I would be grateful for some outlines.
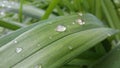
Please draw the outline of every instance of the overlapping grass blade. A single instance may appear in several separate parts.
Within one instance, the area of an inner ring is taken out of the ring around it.
[[[120,68],[120,63],[119,65],[120,61],[120,45],[116,47],[107,54],[93,65],[89,68]]]
[[[26,26],[20,23],[9,20],[5,19],[0,19],[0,26],[7,28],[11,30],[16,30],[22,27],[24,27]]]
[[[26,5],[22,5],[24,6],[22,11],[24,15],[29,16],[35,18],[39,18],[44,14],[44,10],[36,8],[36,7]],[[11,12],[9,11],[14,12],[18,13],[19,11],[19,7],[21,6],[17,3],[15,2],[11,2],[7,1],[9,2],[0,1],[0,4],[4,4],[4,6],[7,10],[5,11]]]

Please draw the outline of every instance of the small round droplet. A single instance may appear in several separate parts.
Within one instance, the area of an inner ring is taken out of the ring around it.
[[[72,22],[72,24],[75,24],[75,22]]]
[[[42,68],[42,65],[37,65],[33,68]]]
[[[78,13],[78,15],[83,16],[83,14],[82,13]]]
[[[62,25],[58,25],[56,29],[56,31],[60,32],[64,32],[66,29],[66,27]]]
[[[19,42],[15,40],[14,43],[18,43]]]
[[[20,48],[16,48],[16,53],[20,53],[23,49],[19,47]]]
[[[8,3],[8,1],[3,1],[3,3]]]
[[[7,8],[11,8],[12,7],[8,5]]]
[[[2,16],[5,16],[5,12],[1,11],[3,12],[0,12],[1,17]]]
[[[79,19],[75,21],[77,22],[77,23],[81,25],[84,25],[85,23],[83,20]]]
[[[71,50],[74,48],[71,46],[67,47]]]
[[[1,4],[2,7],[5,7],[5,4]]]

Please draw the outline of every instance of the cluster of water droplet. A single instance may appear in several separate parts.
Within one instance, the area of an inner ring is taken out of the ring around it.
[[[62,25],[58,25],[55,30],[59,32],[63,32],[66,31],[67,28],[66,27]],[[84,25],[85,23],[85,21],[81,19],[78,19],[73,22],[71,23],[73,24],[78,23],[80,25]],[[83,16],[83,14],[81,13],[78,14],[79,16]]]
[[[4,1],[0,1],[0,14],[1,16],[5,16],[6,15],[6,11],[11,9],[12,6],[18,6],[18,4],[14,2],[6,1],[8,0],[2,0]]]
[[[5,0],[4,1],[0,1],[0,7],[5,8],[11,8],[13,6],[18,6],[18,4],[17,3]]]

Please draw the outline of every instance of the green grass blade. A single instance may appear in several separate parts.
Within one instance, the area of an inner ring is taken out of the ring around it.
[[[60,1],[61,0],[52,0],[52,1],[46,11],[42,18],[43,19],[47,19],[49,17],[53,10]]]
[[[74,22],[77,20],[81,18],[82,19],[84,18],[78,15],[66,16],[62,16],[64,17],[53,19],[51,22],[51,19],[50,19],[43,24],[45,25],[41,26],[41,24],[40,24],[33,28],[29,30],[30,27],[25,30],[23,29],[24,31],[17,33],[17,35],[16,36],[12,35],[14,37],[10,37],[13,39],[11,41],[11,39],[7,41],[7,43],[3,43],[7,45],[2,45],[2,47],[0,49],[0,55],[1,53],[0,57],[1,57],[0,61],[4,60],[2,59],[7,59],[7,61],[2,62],[0,65],[0,67],[4,67],[9,67],[24,59],[26,57],[32,54],[38,50],[41,49],[51,43],[67,35],[71,34],[75,32],[82,31],[88,29],[103,27],[103,25],[100,21],[90,14],[87,14],[83,17],[86,18],[85,23],[87,24],[81,25],[77,22]],[[65,32],[61,33],[55,31],[55,30],[58,25],[62,25],[66,26],[67,30]],[[18,55],[13,50],[17,48],[15,47],[22,47],[27,49],[20,54],[24,54],[24,56]],[[15,55],[9,58],[6,57],[8,57],[7,53],[9,53],[9,56],[14,54]],[[13,63],[9,63],[8,61],[12,61],[13,57],[14,59]],[[34,38],[34,42],[33,40],[32,43],[31,44],[31,39],[32,41]],[[6,41],[2,40],[3,42],[1,42],[1,43],[5,42]],[[4,66],[4,64],[7,64],[7,66],[6,65]],[[17,57],[16,59],[15,61],[15,57]],[[17,45],[16,43],[17,40]],[[38,45],[43,45],[41,46]],[[27,45],[29,46],[26,46]]]
[[[24,27],[26,26],[20,23],[9,20],[5,19],[0,19],[0,26],[7,28],[11,30],[16,30],[22,27]]]
[[[6,36],[1,37],[0,40],[0,47],[4,45],[12,40],[21,34],[28,30],[33,28],[34,27],[38,25],[41,25],[38,27],[40,27],[46,24],[50,24],[48,23],[51,22],[62,21],[68,19],[73,19],[75,20],[80,17],[77,15],[71,15],[69,16],[64,16],[51,19],[43,21],[41,21],[37,23],[33,24],[29,26],[18,30],[14,32],[9,34]],[[86,20],[87,18],[87,22],[85,23],[90,23],[97,26],[94,26],[96,27],[100,26],[99,27],[101,26],[102,28],[103,25],[101,21],[100,21],[92,15],[88,14],[86,14],[85,17]],[[71,22],[72,22],[72,21],[71,20]],[[73,23],[74,25],[74,22]],[[92,27],[92,26],[91,25],[91,27]]]
[[[19,21],[22,22],[23,16],[23,6],[24,0],[20,0],[20,4],[19,11]]]
[[[116,47],[107,54],[93,65],[89,68],[120,68],[120,63],[119,65],[120,61],[120,45]]]
[[[89,49],[99,42],[103,40],[108,37],[108,34],[112,35],[116,33],[116,30],[111,29],[107,28],[95,28],[97,29],[92,29],[79,32],[71,34],[72,35],[65,36],[65,37],[58,40],[57,41],[50,44],[44,48],[39,50],[39,51],[30,56],[14,66],[12,67],[15,68],[34,68],[37,64],[39,67],[48,68],[57,68],[69,61],[77,56],[81,53]],[[30,62],[31,61],[33,62]]]

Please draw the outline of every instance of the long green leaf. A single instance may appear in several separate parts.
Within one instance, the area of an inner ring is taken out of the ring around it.
[[[48,68],[57,68],[69,61],[77,56],[81,53],[85,51],[94,46],[94,45],[108,37],[110,35],[112,35],[116,33],[116,30],[111,29],[107,28],[94,28],[96,29],[92,29],[79,32],[66,36],[65,37],[58,40],[57,41],[50,44],[42,49],[41,49],[32,55],[28,57],[22,61],[18,63],[14,66],[11,68],[34,68],[37,64],[39,67]],[[21,56],[27,54],[25,53],[23,54],[21,54]],[[26,50],[25,48],[23,51]],[[25,42],[24,44],[26,44]]]
[[[10,67],[11,66],[19,62],[27,57],[27,56],[32,55],[32,54],[40,49],[41,49],[51,43],[67,35],[71,34],[75,32],[82,31],[88,29],[94,28],[103,27],[102,23],[93,16],[89,14],[88,14],[83,17],[86,18],[85,23],[86,24],[81,25],[77,22],[74,21],[81,19],[80,18],[82,19],[83,18],[78,15],[69,16],[61,17],[61,19],[57,18],[55,20],[51,21],[50,20],[43,24],[45,25],[38,25],[35,27],[29,30],[28,30],[30,27],[25,30],[20,32],[15,35],[17,36],[11,35],[15,38],[10,37],[13,39],[11,40],[10,38],[7,42],[7,43],[4,41],[0,43],[6,44],[7,45],[2,45],[2,47],[0,49],[0,61],[4,60],[3,59],[7,61],[2,62],[0,65],[0,67],[4,67],[4,65],[5,64],[7,64],[7,66],[5,65],[5,67]],[[25,50],[20,54],[24,54],[24,56],[18,55],[17,56],[17,52],[16,54],[14,50],[18,47],[21,47],[27,49]],[[59,25],[62,25],[66,27],[66,31],[64,32],[57,32],[56,29]],[[16,60],[13,61],[13,63],[8,62],[11,61],[12,61],[14,57],[14,60],[16,56],[17,57]],[[9,52],[9,56],[12,55],[13,55],[12,57],[8,58],[7,59],[8,55]],[[99,22],[97,23],[95,25],[95,22]],[[7,38],[3,39],[5,40]],[[26,31],[27,30],[29,31]],[[32,41],[33,40],[35,41]]]
[[[0,38],[0,47],[4,45],[12,40],[18,36],[26,31],[36,27],[38,24],[40,28],[42,26],[48,24],[51,22],[51,23],[54,22],[59,21],[60,22],[64,20],[74,19],[75,20],[78,18],[80,18],[79,15],[69,15],[71,16],[67,15],[69,16],[63,16],[51,19],[50,19],[43,21],[38,22],[29,26],[18,30],[14,32]],[[90,23],[94,25],[96,26],[94,27],[102,27],[103,26],[102,22],[97,19],[97,18],[90,14],[85,14],[85,17],[84,18],[88,21],[85,23]],[[88,29],[88,26],[87,28],[85,27],[84,29]],[[72,21],[70,21],[74,23],[73,24],[75,23]],[[92,27],[92,26],[91,25],[91,27]],[[81,30],[82,30],[82,29],[81,28]]]

